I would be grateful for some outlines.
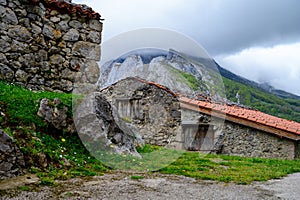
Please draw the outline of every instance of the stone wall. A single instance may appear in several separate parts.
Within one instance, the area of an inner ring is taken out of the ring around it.
[[[99,68],[97,63],[100,59],[100,48],[102,25],[99,16],[94,13],[90,8],[74,4],[69,1],[59,2],[54,1],[12,0],[0,0],[0,78],[10,82],[14,82],[35,90],[42,90],[68,92],[73,90],[75,81],[93,84],[97,82],[99,75]]]
[[[222,133],[223,123],[224,123],[224,119],[215,118],[205,114],[191,110],[186,109],[182,109],[182,121],[183,133],[182,133],[184,140],[184,148],[187,150],[198,151],[202,151],[206,152],[215,151],[217,147],[217,143],[219,138]]]
[[[176,96],[172,93],[158,87],[139,80],[135,78],[127,78],[101,91],[101,92],[107,99],[117,110],[121,118],[128,123],[134,126],[138,129],[143,140],[148,144],[163,146],[169,145],[173,148],[182,148],[181,118],[180,104]]]
[[[280,138],[272,134],[233,123],[227,121],[224,126],[223,133],[222,146],[221,153],[226,154],[232,155],[252,157],[275,158],[281,158],[292,159],[296,158],[295,151],[295,141],[290,140],[285,138]]]
[[[3,131],[0,128],[0,180],[3,179],[14,177],[23,174],[23,170],[22,170],[25,166],[24,156],[23,155],[20,150],[14,142],[12,138]]]
[[[183,127],[186,126],[186,122],[194,122],[194,124],[198,126],[198,130],[194,130],[194,137],[200,130],[202,124],[207,124],[211,127],[204,136],[206,137],[201,144],[202,146],[198,150],[211,151],[223,154],[240,156],[270,158],[281,158],[290,159],[299,158],[300,154],[300,145],[295,141],[284,138],[280,138],[272,134],[242,125],[225,120],[214,118],[208,115],[190,110],[182,109]],[[189,132],[184,128],[183,134],[185,147],[191,147],[190,143],[194,144],[192,140],[197,140],[197,137],[193,138]],[[210,141],[211,136],[212,134],[215,141],[205,144],[206,140]],[[211,148],[209,150],[205,147]]]
[[[300,159],[300,141],[299,141],[295,143],[295,158]]]

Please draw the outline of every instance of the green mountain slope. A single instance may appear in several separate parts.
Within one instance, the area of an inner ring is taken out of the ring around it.
[[[247,106],[254,108],[268,114],[279,117],[295,121],[300,122],[300,100],[285,98],[278,97],[277,95],[269,93],[254,87],[245,84],[239,83],[223,77],[223,79],[226,95],[228,99],[234,102],[237,102],[236,94],[239,93],[240,99],[240,103]]]

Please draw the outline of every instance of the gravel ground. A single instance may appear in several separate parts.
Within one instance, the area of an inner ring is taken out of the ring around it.
[[[6,196],[0,197],[1,200],[29,200],[36,199],[40,200],[57,199],[79,199],[128,200],[146,200],[151,199],[163,200],[170,199],[174,200],[211,199],[236,199],[240,200],[272,199],[300,199],[300,174],[294,174],[280,180],[273,180],[263,183],[254,183],[250,185],[237,185],[230,183],[218,183],[210,181],[197,180],[181,176],[169,175],[164,175],[157,173],[149,175],[141,175],[145,178],[138,180],[131,179],[131,175],[140,175],[134,174],[117,172],[112,174],[108,174],[87,179],[74,179],[66,181],[62,181],[58,182],[58,187],[43,187],[37,188],[35,192],[17,192],[14,190],[9,191]]]

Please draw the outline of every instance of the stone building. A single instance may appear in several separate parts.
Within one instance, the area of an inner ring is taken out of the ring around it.
[[[115,107],[118,113],[123,120],[137,127],[144,142],[148,144],[163,146],[170,146],[178,148],[182,148],[181,133],[181,120],[180,103],[176,95],[167,88],[158,84],[137,78],[126,78],[108,87],[101,90],[101,94],[106,97],[106,98],[111,105]]]
[[[99,68],[97,63],[100,59],[100,47],[102,27],[102,23],[99,14],[88,7],[84,5],[73,4],[71,1],[49,0],[0,0],[0,78],[10,82],[14,82],[34,90],[41,90],[71,92],[74,88],[74,82],[76,81],[88,84],[94,84],[98,81],[99,75]]]
[[[34,90],[43,90],[61,92],[71,92],[78,87],[77,83],[94,86],[99,77],[99,68],[97,63],[100,59],[100,49],[102,26],[101,15],[85,5],[74,4],[69,0],[0,0],[0,81],[3,80],[21,85]],[[25,164],[23,155],[11,138],[0,129],[0,179],[12,177],[22,174]]]
[[[196,138],[202,138],[202,142],[206,139],[210,140],[212,145],[210,150],[223,154],[254,157],[279,158],[293,159],[300,158],[300,148],[299,144],[300,136],[300,124],[296,122],[276,117],[251,109],[238,106],[214,104],[206,101],[199,101],[181,97],[180,99],[181,105],[181,109],[187,111],[188,118],[197,122],[193,126],[199,126],[204,125],[212,127],[205,134],[200,128],[196,134]],[[201,146],[198,147],[201,151]]]
[[[208,152],[214,152],[222,154],[255,157],[278,158],[284,158],[291,159],[300,158],[300,148],[299,144],[300,136],[300,124],[296,122],[291,121],[268,115],[259,111],[235,105],[217,104],[207,100],[202,101],[190,99],[174,93],[161,85],[136,78],[126,78],[100,91],[114,107],[115,106],[120,116],[126,121],[137,127],[146,143],[163,146],[169,144],[173,147],[186,150]]]

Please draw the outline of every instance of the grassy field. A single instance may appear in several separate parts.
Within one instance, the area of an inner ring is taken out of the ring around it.
[[[272,179],[276,179],[287,175],[288,174],[298,172],[300,171],[300,160],[288,160],[272,159],[250,158],[246,158],[222,155],[216,155],[210,154],[205,156],[198,153],[187,152],[176,161],[171,164],[171,165],[160,170],[162,173],[182,175],[202,179],[209,180],[213,180],[223,182],[234,182],[240,184],[248,184],[254,181],[264,181]]]
[[[81,142],[77,134],[72,134],[51,128],[40,118],[36,114],[38,110],[40,100],[43,98],[53,99],[56,97],[62,99],[64,105],[69,108],[68,116],[72,117],[71,106],[72,98],[72,94],[62,94],[50,92],[32,92],[24,88],[3,82],[0,82],[0,128],[4,130],[13,137],[25,156],[28,172],[37,174],[41,179],[41,185],[53,185],[55,179],[66,179],[75,177],[94,176],[113,171],[112,169],[104,165],[87,151]],[[127,169],[134,170],[145,169],[146,166],[157,168],[156,164],[165,162],[172,164],[167,164],[162,168],[155,170],[161,173],[182,175],[202,179],[219,181],[224,182],[234,182],[240,184],[247,184],[253,181],[264,181],[275,178],[279,178],[291,173],[300,172],[300,160],[294,160],[265,159],[255,158],[246,158],[230,156],[210,154],[206,155],[195,152],[181,152],[147,145],[142,148],[138,148],[139,152],[144,155],[141,159],[137,157],[113,155],[107,158],[121,166],[128,166]],[[40,153],[45,154],[48,160],[47,168],[40,166],[37,160]],[[143,177],[133,175],[131,179],[140,179]],[[170,157],[175,155],[174,160],[170,160]],[[151,156],[147,156],[150,152]]]

